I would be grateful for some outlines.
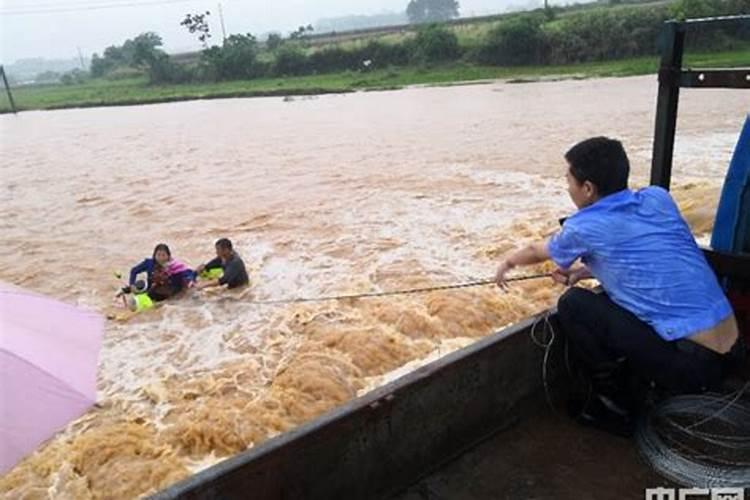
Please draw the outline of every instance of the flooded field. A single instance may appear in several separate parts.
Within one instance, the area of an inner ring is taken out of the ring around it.
[[[553,303],[562,290],[547,281],[528,282],[503,293],[491,287],[401,297],[316,304],[258,305],[251,301],[388,290],[454,283],[492,276],[500,257],[512,248],[555,231],[557,218],[574,210],[566,192],[564,153],[571,144],[595,134],[621,138],[630,154],[635,184],[647,183],[656,93],[656,77],[635,78],[411,89],[313,98],[213,100],[135,107],[37,112],[0,116],[2,159],[0,166],[0,280],[108,314],[120,283],[113,277],[148,256],[156,243],[168,242],[175,256],[195,266],[212,256],[214,240],[229,236],[249,267],[252,287],[242,293],[196,293],[128,321],[108,321],[99,369],[99,404],[0,480],[0,493],[9,498],[124,498],[151,493],[220,460],[292,428],[423,363],[455,350]],[[720,186],[749,103],[740,91],[684,91],[678,130],[675,195],[697,234],[709,233]]]

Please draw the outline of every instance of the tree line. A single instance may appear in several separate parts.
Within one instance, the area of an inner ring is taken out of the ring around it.
[[[194,81],[214,81],[307,75],[351,70],[363,72],[393,66],[421,65],[453,61],[489,65],[553,65],[618,59],[627,57],[653,55],[658,52],[659,37],[664,22],[669,19],[750,13],[750,0],[678,0],[670,5],[628,5],[577,10],[555,8],[508,16],[496,22],[478,42],[463,46],[452,28],[438,24],[425,24],[418,29],[415,36],[389,43],[374,40],[362,45],[347,47],[333,45],[320,48],[308,47],[305,37],[309,27],[302,27],[286,39],[274,34],[261,44],[251,33],[230,35],[219,45],[210,45],[210,32],[207,21],[210,12],[187,15],[181,24],[198,36],[204,47],[198,59],[187,64],[177,62],[163,51],[161,38],[156,33],[144,33],[117,46],[108,47],[101,56],[94,54],[91,64],[91,77],[123,78],[146,72],[152,83],[180,83]],[[746,27],[736,31],[717,30],[694,32],[688,40],[688,49],[730,49],[746,45],[750,38],[750,30]],[[424,7],[426,0],[411,0],[409,7],[420,16],[439,15],[447,19],[457,16],[458,3],[453,0],[431,0],[432,11]]]

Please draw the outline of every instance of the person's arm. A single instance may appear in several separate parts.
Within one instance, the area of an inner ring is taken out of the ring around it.
[[[188,288],[193,286],[197,276],[194,270],[186,269],[170,276],[170,280],[173,285],[181,289],[184,288]]]
[[[506,284],[506,274],[512,269],[519,266],[524,266],[531,265],[543,262],[551,258],[548,248],[548,240],[543,240],[532,243],[506,257],[499,267],[496,274],[496,283],[503,288]]]
[[[196,286],[197,289],[203,289],[205,288],[221,286],[220,279],[211,279],[213,280],[208,280],[200,281]]]
[[[146,259],[131,269],[129,279],[129,286],[133,286],[139,274],[144,272],[148,272],[150,268],[150,259]]]
[[[199,265],[195,270],[198,275],[205,270],[208,270],[221,267],[222,265],[221,259],[218,256],[207,263]]]

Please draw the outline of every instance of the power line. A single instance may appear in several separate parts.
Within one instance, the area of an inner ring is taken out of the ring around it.
[[[6,10],[0,12],[0,16],[26,15],[83,11],[122,8],[152,6],[182,3],[194,3],[200,0],[149,0],[151,1],[135,2],[101,3],[97,4],[81,5],[77,6],[73,5],[62,7],[43,8]]]
[[[17,6],[6,0],[3,3],[3,10],[26,10],[42,8],[63,8],[82,7],[110,3],[119,1],[121,2],[126,0],[72,0],[57,2],[59,1],[45,2],[30,2],[20,1]]]

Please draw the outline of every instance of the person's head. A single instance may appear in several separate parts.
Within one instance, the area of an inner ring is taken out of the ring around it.
[[[147,290],[147,282],[144,280],[136,280],[132,288],[135,293],[145,293]]]
[[[233,246],[231,241],[227,238],[223,238],[218,240],[215,244],[216,251],[216,255],[220,258],[224,260],[228,259],[232,255],[233,251]]]
[[[166,244],[161,243],[156,246],[153,252],[153,258],[159,265],[163,266],[167,264],[171,258],[171,252],[169,248]]]
[[[578,208],[583,208],[592,204],[599,199],[627,188],[630,165],[627,155],[620,141],[603,137],[595,137],[583,141],[572,147],[565,155],[569,167],[567,172],[568,190],[571,198]]]

